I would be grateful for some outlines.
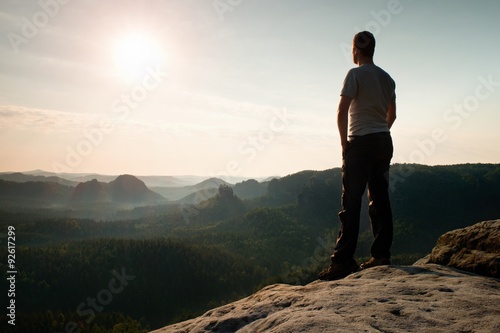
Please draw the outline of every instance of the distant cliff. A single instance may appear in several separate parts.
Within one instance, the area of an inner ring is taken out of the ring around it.
[[[162,196],[150,190],[146,187],[145,183],[134,176],[130,175],[121,175],[114,180],[108,183],[99,182],[95,179],[77,185],[71,197],[71,203],[107,203],[107,202],[124,204],[151,203],[159,202],[166,200]]]

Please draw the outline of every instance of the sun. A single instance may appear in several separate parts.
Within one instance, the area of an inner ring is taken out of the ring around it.
[[[142,33],[131,33],[116,40],[113,49],[114,62],[119,75],[127,79],[132,80],[142,79],[149,67],[155,68],[157,66],[162,64],[163,58],[163,54],[162,49],[158,43],[152,38]]]

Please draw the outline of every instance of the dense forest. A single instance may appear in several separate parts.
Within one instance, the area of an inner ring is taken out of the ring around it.
[[[18,186],[12,182],[0,183],[0,208],[2,243],[0,269],[7,273],[7,247],[4,242],[8,226],[14,226],[16,237],[16,326],[7,325],[8,318],[2,317],[2,331],[35,332],[139,332],[153,329],[198,315],[209,309],[243,297],[271,283],[305,284],[316,279],[316,274],[326,265],[338,231],[341,187],[341,170],[336,168],[323,171],[304,171],[281,178],[260,183],[253,180],[233,185],[219,182],[217,190],[209,189],[191,194],[182,200],[129,207],[95,203],[90,207],[40,205],[39,197],[13,205],[13,197],[2,191],[6,186],[20,198],[29,191],[27,183]],[[438,237],[445,232],[481,221],[500,217],[500,165],[476,164],[445,166],[430,166],[401,164],[392,166],[390,191],[395,227],[393,264],[410,264],[430,252]],[[372,238],[365,200],[357,256],[361,260],[368,257]],[[44,185],[34,182],[33,188],[43,192],[48,187],[61,203],[61,187],[68,194],[73,192],[71,185]],[[101,211],[113,208],[110,219],[95,218],[95,210]],[[8,280],[2,279],[2,290],[9,290]]]
[[[102,329],[100,322],[110,321],[109,314],[125,313],[130,317],[156,327],[168,322],[184,319],[205,309],[207,305],[215,306],[244,295],[267,276],[265,270],[242,260],[221,247],[186,244],[164,239],[133,240],[127,239],[97,239],[36,248],[20,248],[17,253],[19,260],[19,270],[16,300],[20,309],[27,314],[44,313],[48,308],[66,321],[56,320],[48,316],[45,322],[40,322],[40,317],[19,316],[17,326],[29,327],[29,331],[38,332],[51,330],[64,331],[67,324],[71,321],[78,323],[82,330],[93,332]]]

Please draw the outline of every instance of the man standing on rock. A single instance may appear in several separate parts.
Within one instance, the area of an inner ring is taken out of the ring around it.
[[[390,264],[390,252],[393,236],[392,214],[388,192],[390,163],[393,153],[393,148],[390,129],[396,118],[395,83],[389,74],[374,64],[373,57],[375,46],[375,39],[372,33],[364,31],[354,35],[352,53],[354,62],[358,67],[351,69],[345,78],[337,113],[337,123],[341,140],[343,161],[342,170],[342,210],[339,214],[341,224],[334,252],[331,256],[331,265],[318,275],[320,280],[331,280],[344,277],[360,269],[354,258],[358,239],[362,196],[368,184],[369,212],[374,239],[371,249],[372,258],[361,265],[361,269]]]

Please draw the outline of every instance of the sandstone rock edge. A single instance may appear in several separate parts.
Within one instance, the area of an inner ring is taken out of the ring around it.
[[[454,230],[443,234],[438,240],[428,259],[429,263],[434,263],[453,267],[482,275],[500,278],[500,220],[492,220],[478,223],[466,228]]]

